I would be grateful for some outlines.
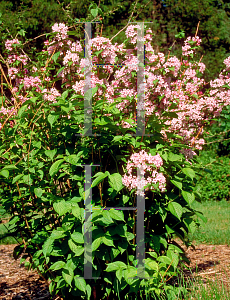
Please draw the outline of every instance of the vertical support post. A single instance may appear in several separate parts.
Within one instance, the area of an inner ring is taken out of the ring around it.
[[[91,169],[92,165],[85,165],[85,198],[84,205],[85,203],[84,222],[84,279],[100,279],[100,277],[96,277],[96,278],[92,277],[92,223],[91,225],[92,219],[92,190],[91,186],[92,174]]]
[[[90,43],[92,32],[92,25],[90,22],[86,22],[85,25],[85,56],[86,62],[84,75],[85,75],[84,96],[84,131],[83,135],[86,136],[92,136],[92,87],[91,82],[92,64],[91,51],[91,47]]]
[[[91,216],[92,204],[92,200],[91,177],[92,177],[91,172],[91,166],[87,165],[85,167],[85,213],[84,232],[84,236],[85,240],[84,241],[84,278],[87,279],[91,279],[92,277],[92,229],[91,222],[92,214]]]
[[[137,125],[136,136],[141,136],[145,135],[145,84],[144,63],[144,22],[138,22],[138,25],[141,27],[137,29],[137,57],[138,61],[137,80]]]
[[[144,240],[145,236],[144,225],[145,202],[145,197],[139,194],[139,193],[141,189],[137,186],[137,193],[138,191],[137,198],[137,210],[136,231],[136,242],[137,246],[136,251],[136,259],[138,260],[137,267],[137,277],[142,278],[144,278],[145,269],[145,265],[144,261],[145,257],[145,244]],[[141,182],[143,176],[142,175],[139,168],[137,170],[137,180]]]

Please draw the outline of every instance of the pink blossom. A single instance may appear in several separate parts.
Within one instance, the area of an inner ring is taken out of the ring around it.
[[[158,169],[163,165],[163,161],[159,154],[153,156],[142,150],[139,153],[135,153],[131,155],[130,159],[127,164],[126,167],[128,174],[129,175],[125,174],[122,179],[123,184],[130,190],[137,189],[136,194],[144,196],[143,188],[148,189],[154,190],[153,184],[159,183],[159,188],[161,192],[166,192],[166,179],[162,173],[158,173]],[[139,169],[140,175],[137,176],[133,174],[133,171],[138,169]],[[147,184],[150,184],[150,187],[147,187]]]
[[[68,26],[67,26],[63,23],[55,23],[52,27],[52,31],[55,32],[57,32],[57,38],[59,41],[67,38],[68,36],[67,34],[68,30]]]
[[[62,95],[58,92],[56,88],[51,88],[50,90],[46,89],[45,89],[41,92],[44,94],[43,97],[44,100],[48,100],[50,102],[55,103],[57,102],[56,98],[61,96]]]
[[[24,89],[28,89],[29,88],[34,87],[38,88],[35,90],[40,91],[39,85],[43,84],[42,83],[40,78],[36,76],[37,77],[31,77],[33,76],[28,77],[26,76],[23,81],[22,81],[24,85]]]
[[[6,49],[10,51],[12,51],[13,50],[12,45],[15,44],[20,44],[19,40],[18,39],[15,39],[11,40],[6,40],[5,45]]]
[[[19,71],[18,68],[16,68],[12,67],[8,69],[8,73],[10,78],[13,79],[17,78],[16,77],[16,75]]]

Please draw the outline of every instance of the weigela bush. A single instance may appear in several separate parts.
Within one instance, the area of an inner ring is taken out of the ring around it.
[[[18,40],[6,40],[5,55],[1,56],[2,94],[0,145],[1,161],[1,203],[4,209],[12,214],[10,225],[11,234],[21,233],[22,241],[14,250],[15,259],[25,250],[23,258],[30,257],[29,266],[36,269],[49,286],[51,294],[73,299],[112,299],[117,296],[130,298],[143,292],[155,295],[170,293],[174,297],[170,279],[177,275],[186,256],[173,238],[177,237],[189,247],[188,233],[195,231],[198,222],[193,219],[196,214],[201,219],[203,215],[192,209],[191,204],[199,194],[194,192],[195,176],[200,167],[196,163],[196,150],[202,149],[204,128],[230,103],[228,69],[230,59],[225,60],[226,68],[217,79],[211,82],[209,90],[203,90],[206,84],[201,77],[206,65],[193,59],[194,54],[201,41],[197,36],[186,40],[182,52],[182,58],[156,53],[151,45],[152,31],[147,29],[144,39],[139,39],[139,25],[127,26],[126,39],[121,45],[113,44],[110,39],[98,36],[89,40],[85,47],[64,24],[55,24],[52,28],[53,32],[45,43],[43,52],[37,54],[37,61],[31,61]],[[84,244],[85,200],[90,194],[85,188],[85,166],[91,166],[92,178],[91,190],[92,226],[92,276],[100,279],[84,279]],[[144,231],[145,255],[145,280],[136,276],[138,259],[135,255],[136,210],[105,209],[109,207],[136,207],[138,196],[145,197]],[[144,101],[137,101],[140,72],[143,68]],[[140,117],[144,120],[145,132],[140,136],[136,135],[137,124]],[[85,122],[92,114],[92,135],[85,135]],[[139,43],[145,43],[144,66],[138,55]],[[92,107],[85,107],[85,101],[91,97],[85,86],[92,86]],[[85,76],[90,71],[91,76]]]

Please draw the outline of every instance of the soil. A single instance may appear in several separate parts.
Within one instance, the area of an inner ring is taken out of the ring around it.
[[[219,287],[224,286],[225,290],[230,298],[230,246],[226,245],[211,245],[202,244],[195,246],[195,251],[191,246],[186,251],[186,247],[181,245],[181,246],[185,251],[186,255],[191,262],[189,266],[190,270],[184,270],[184,274],[185,278],[190,278],[201,279],[202,285],[206,286],[211,282],[213,282],[215,286]]]
[[[41,279],[36,271],[28,271],[23,264],[20,264],[20,259],[16,260],[13,257],[13,250],[16,245],[0,245],[0,300],[14,300],[18,299],[29,300],[55,300],[62,299],[59,297],[51,297],[45,282]],[[222,282],[229,291],[230,289],[230,246],[224,245],[206,245],[202,244],[195,247],[195,251],[190,247],[186,252],[187,256],[191,261],[190,267],[193,275],[202,278],[204,285],[208,280],[217,281]],[[186,276],[190,276],[191,272],[185,271]]]

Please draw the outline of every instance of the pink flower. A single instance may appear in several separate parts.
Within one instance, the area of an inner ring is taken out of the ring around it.
[[[17,78],[16,77],[16,75],[19,71],[18,68],[14,68],[12,67],[8,69],[8,73],[10,78],[13,79]]]
[[[61,94],[56,90],[58,89],[53,88],[49,89],[51,90],[45,89],[41,92],[44,94],[43,97],[44,100],[47,100],[53,103],[56,103],[57,102],[56,98],[61,96]]]
[[[55,23],[52,27],[52,31],[55,32],[57,32],[57,36],[56,36],[59,41],[63,39],[65,39],[69,36],[67,34],[68,30],[68,26],[67,26],[63,23]]]
[[[12,45],[15,44],[20,44],[19,40],[18,39],[15,39],[11,40],[6,40],[5,45],[6,49],[10,51],[12,51],[13,50]]]
[[[150,190],[148,189],[154,190],[153,184],[159,183],[159,188],[161,192],[166,192],[166,179],[162,173],[158,173],[158,169],[163,165],[163,161],[159,154],[153,156],[149,154],[143,150],[138,153],[135,153],[131,155],[130,159],[127,164],[126,168],[127,168],[128,175],[124,174],[122,181],[125,186],[131,191],[133,189],[137,189],[136,194],[144,196],[144,192],[143,189]],[[136,176],[132,173],[137,170],[139,169],[140,174]],[[148,183],[151,187],[146,187]]]
[[[32,87],[36,87],[37,89],[35,90],[40,91],[39,85],[43,84],[42,83],[40,78],[36,76],[37,77],[31,77],[33,76],[28,77],[26,76],[22,81],[24,85],[24,88],[25,90],[30,88]]]

